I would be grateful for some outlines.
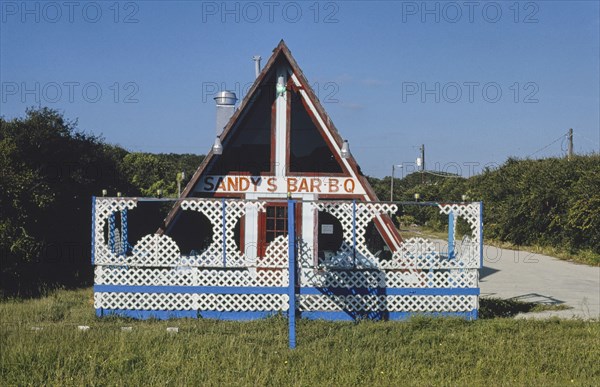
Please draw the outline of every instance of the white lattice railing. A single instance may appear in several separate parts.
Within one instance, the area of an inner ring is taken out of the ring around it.
[[[101,314],[105,311],[164,311],[233,312],[288,311],[290,299],[286,293],[290,286],[288,236],[280,236],[267,246],[264,255],[260,260],[247,256],[237,246],[234,237],[234,226],[251,209],[254,213],[265,212],[266,201],[196,199],[180,199],[181,210],[200,212],[210,220],[213,238],[205,250],[189,255],[182,254],[176,241],[164,234],[148,234],[130,246],[126,238],[128,230],[114,231],[114,214],[121,212],[122,223],[127,211],[134,210],[143,198],[94,198],[92,262],[95,266],[95,307]],[[446,312],[469,313],[477,309],[478,291],[478,270],[481,264],[482,222],[480,203],[438,204],[440,212],[454,219],[464,218],[472,230],[456,248],[453,255],[442,252],[440,246],[422,238],[412,238],[405,241],[386,259],[381,259],[368,248],[365,233],[368,223],[384,215],[393,215],[397,210],[397,204],[318,201],[302,203],[337,217],[342,227],[342,243],[338,251],[324,260],[316,259],[312,248],[299,236],[296,241],[298,246],[296,291],[299,295],[294,308],[301,312]]]

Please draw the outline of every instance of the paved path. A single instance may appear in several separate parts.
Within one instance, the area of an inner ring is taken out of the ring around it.
[[[573,309],[554,311],[548,311],[537,313],[528,313],[516,317],[541,318],[556,316],[567,318],[577,317],[588,319],[600,319],[600,268],[563,261],[556,258],[524,251],[514,251],[485,245],[484,256],[484,267],[480,272],[480,287],[482,296],[505,298],[515,298],[523,301],[556,304],[566,304]]]

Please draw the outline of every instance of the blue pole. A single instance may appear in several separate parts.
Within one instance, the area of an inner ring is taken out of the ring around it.
[[[451,259],[455,258],[454,247],[454,212],[450,210],[448,217],[448,258]]]
[[[289,298],[289,309],[288,313],[289,317],[289,348],[293,350],[296,346],[296,315],[296,305],[295,276],[296,272],[295,265],[295,210],[295,201],[288,198],[288,228],[289,278],[288,294]]]
[[[121,235],[122,241],[122,254],[127,255],[129,249],[128,238],[128,222],[127,218],[128,212],[127,208],[124,208],[121,212],[121,219],[122,231]]]
[[[222,248],[223,252],[222,250],[223,267],[226,267],[226,205],[225,198],[223,198],[222,201],[222,231],[223,235]]]
[[[112,253],[116,252],[115,251],[115,214],[116,213],[112,212],[109,217],[109,246]]]
[[[353,266],[356,266],[356,201],[354,198],[353,203]]]
[[[92,210],[91,237],[91,264],[94,265],[95,261],[95,215],[96,201],[96,197],[92,195]]]

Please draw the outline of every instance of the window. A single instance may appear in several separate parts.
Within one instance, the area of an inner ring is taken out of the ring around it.
[[[274,85],[271,81],[261,86],[255,95],[255,100],[248,105],[239,125],[235,129],[223,142],[224,149],[223,154],[217,157],[216,161],[209,174],[216,175],[226,175],[232,172],[248,172],[255,176],[271,170],[271,151],[272,119],[272,110],[275,96]]]
[[[266,211],[265,241],[267,244],[271,242],[279,236],[283,235],[287,235],[287,206],[272,205],[274,206],[267,206]]]
[[[303,104],[301,94],[292,90],[291,95],[290,128],[290,149],[289,168],[290,172],[309,172],[332,173],[342,173],[342,169],[333,154],[331,150]]]

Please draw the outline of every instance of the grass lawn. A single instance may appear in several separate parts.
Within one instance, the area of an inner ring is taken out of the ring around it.
[[[414,318],[403,322],[372,322],[348,323],[299,320],[298,325],[298,346],[296,350],[287,349],[287,320],[281,317],[243,323],[208,320],[139,321],[114,318],[97,319],[94,315],[91,289],[73,291],[57,291],[46,297],[29,300],[5,300],[0,303],[1,333],[0,385],[226,385],[287,385],[302,386],[325,385],[331,386],[376,385],[388,386],[413,385],[600,385],[600,322],[556,320],[537,321],[493,318],[469,322],[457,319]],[[166,327],[179,327],[179,333],[166,333]],[[77,325],[90,325],[89,331],[80,331]],[[132,327],[132,331],[123,331],[121,327]]]

